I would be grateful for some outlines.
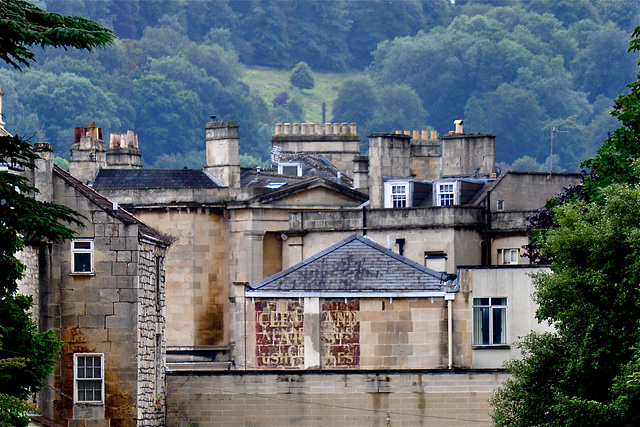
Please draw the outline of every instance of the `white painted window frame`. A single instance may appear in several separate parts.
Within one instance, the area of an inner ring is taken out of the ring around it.
[[[74,393],[73,392],[74,403],[87,404],[105,404],[105,371],[104,367],[105,363],[105,353],[74,353],[73,357]],[[91,357],[100,357],[100,377],[80,378],[78,374],[79,366],[78,362],[79,358],[87,358]],[[100,381],[101,390],[100,391],[100,400],[81,400],[79,397],[79,384],[85,381],[96,381],[96,380]]]
[[[84,238],[82,239],[75,239],[71,240],[71,274],[82,275],[89,275],[94,273],[94,243],[93,239]],[[90,271],[76,271],[76,267],[75,263],[76,259],[75,254],[90,254]],[[76,248],[77,243],[89,243],[89,248]]]
[[[435,182],[435,206],[452,206],[456,205],[457,201],[457,197],[458,183],[455,181],[447,181],[443,182]],[[452,203],[448,204],[442,204],[442,195],[452,195]],[[443,186],[451,186],[451,191],[443,191]]]
[[[472,312],[473,326],[473,336],[472,338],[474,347],[500,347],[509,345],[508,334],[508,297],[481,297],[479,298],[474,296]],[[484,308],[488,308],[489,315],[488,318],[487,326],[489,330],[489,344],[483,344],[478,336],[478,323],[477,309],[481,309]],[[499,310],[502,315],[502,334],[504,342],[500,343],[494,343],[493,340],[494,310]],[[488,299],[489,301],[488,305],[484,304],[476,304],[476,299]],[[491,300],[497,300],[502,299],[506,300],[504,304],[493,304]]]
[[[295,166],[297,169],[296,176],[302,176],[302,166],[300,163],[296,162],[281,162],[279,163],[278,164],[278,174],[283,175],[285,174],[283,172],[285,167],[291,167]]]
[[[519,248],[505,248],[499,249],[501,256],[501,265],[515,265],[519,264],[520,253]],[[513,260],[513,254],[515,254],[515,260]]]
[[[384,182],[384,208],[401,208],[399,207],[394,207],[394,195],[397,196],[401,195],[403,193],[393,193],[394,187],[397,188],[403,187],[405,191],[404,193],[405,199],[405,207],[412,207],[413,197],[413,186],[411,181],[405,180],[390,180]]]

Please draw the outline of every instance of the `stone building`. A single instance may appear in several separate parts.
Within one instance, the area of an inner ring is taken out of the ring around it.
[[[22,256],[27,266],[27,275],[20,285],[20,292],[35,295],[35,317],[42,330],[53,330],[64,344],[54,371],[36,400],[43,420],[51,420],[65,426],[165,426],[165,296],[164,273],[168,239],[54,164],[51,144],[35,144],[34,150],[41,156],[34,171],[23,172],[40,192],[37,198],[42,201],[65,205],[81,214],[84,227],[71,227],[76,233],[75,238],[59,243],[31,242]],[[82,136],[82,143],[93,136]]]
[[[532,327],[528,297],[531,292],[528,263],[520,247],[528,242],[525,218],[579,177],[575,174],[495,173],[495,136],[491,134],[464,134],[462,121],[456,121],[456,130],[439,138],[435,132],[404,132],[371,135],[368,156],[359,155],[355,125],[278,124],[272,142],[273,168],[241,170],[238,159],[238,123],[211,120],[205,127],[206,167],[202,170],[152,170],[141,168],[134,133],[112,135],[108,148],[95,124],[80,130],[71,152],[70,173],[102,195],[119,203],[143,221],[177,239],[166,253],[166,318],[168,409],[170,425],[187,418],[203,425],[221,425],[235,417],[259,425],[278,421],[277,413],[286,412],[288,423],[326,424],[329,419],[313,405],[337,405],[349,390],[361,390],[348,400],[369,409],[361,416],[339,411],[351,424],[376,424],[380,410],[402,408],[408,402],[421,409],[423,425],[438,425],[426,401],[456,406],[455,386],[465,390],[466,405],[452,410],[452,425],[468,416],[469,424],[486,419],[488,395],[503,378],[502,361],[513,354],[514,337]],[[334,294],[323,288],[310,296],[308,286],[329,277],[311,269],[332,248],[349,264],[346,248],[356,244],[369,247],[372,258],[408,265],[439,283],[422,295],[387,294],[381,290],[388,284],[369,275],[360,289],[345,288]],[[334,351],[323,339],[322,318],[360,320],[357,365],[352,342]],[[258,322],[271,316],[311,327],[309,334],[298,329],[279,335]],[[310,396],[308,412],[294,401],[272,406],[257,395],[282,395]],[[294,293],[272,288],[278,282],[306,271],[308,281],[298,281]],[[257,342],[274,336],[291,345],[284,351],[273,351]],[[459,273],[456,292],[445,283]],[[275,418],[254,419],[256,408]],[[488,328],[494,324],[509,325],[494,331]],[[227,402],[237,411],[229,416]]]

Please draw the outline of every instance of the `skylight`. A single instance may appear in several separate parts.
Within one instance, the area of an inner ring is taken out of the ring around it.
[[[271,189],[276,189],[280,188],[285,185],[286,185],[286,182],[272,182],[267,185],[266,184],[266,188]]]

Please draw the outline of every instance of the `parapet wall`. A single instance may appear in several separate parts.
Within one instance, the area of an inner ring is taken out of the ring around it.
[[[349,134],[356,135],[356,123],[326,123],[323,125],[317,125],[314,123],[276,123],[274,136],[287,135],[345,135]]]
[[[323,126],[312,123],[276,123],[275,132],[272,138],[272,148],[283,155],[294,153],[298,154],[321,155],[349,176],[353,176],[354,166],[353,159],[360,154],[360,142],[355,123],[327,123]]]
[[[488,401],[492,393],[510,375],[500,371],[457,371],[351,372],[293,372],[195,373],[171,374],[167,375],[168,399],[168,412],[167,425],[196,425],[203,427],[230,425],[273,426],[301,425],[308,426],[350,425],[377,426],[468,426],[489,425],[491,408]]]
[[[396,210],[388,209],[365,209],[332,211],[310,212],[294,212],[289,214],[289,223],[291,231],[360,231],[364,228],[371,229],[424,228],[464,227],[479,228],[485,227],[486,219],[486,212],[484,208],[478,207],[432,207],[428,208],[415,208],[403,209],[400,216]]]

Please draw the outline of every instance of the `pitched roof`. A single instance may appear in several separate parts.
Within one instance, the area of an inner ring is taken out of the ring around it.
[[[214,181],[213,177],[202,170],[186,169],[101,169],[95,179],[92,187],[98,190],[103,189],[137,189],[160,188],[211,188],[220,187],[220,185]]]
[[[99,206],[111,216],[117,218],[126,224],[137,224],[139,233],[143,234],[159,241],[165,244],[169,244],[165,236],[156,230],[142,222],[130,213],[122,208],[116,205],[98,192],[84,184],[60,167],[54,165],[54,174],[58,176],[94,203]]]
[[[252,201],[263,203],[267,203],[288,197],[292,195],[309,189],[322,187],[349,197],[361,202],[368,200],[368,196],[365,194],[349,187],[320,177],[312,177],[303,179],[298,182],[293,182],[273,190],[267,193],[256,196]]]
[[[451,283],[446,283],[450,276],[427,268],[377,244],[367,237],[355,234],[340,242],[293,266],[251,286],[247,291],[247,296],[308,296],[312,295],[323,296],[353,296],[374,295],[401,296],[414,295],[439,296],[450,290]]]
[[[297,177],[282,175],[269,171],[262,171],[259,173],[255,170],[250,170],[244,172],[241,176],[241,187],[247,187],[268,188],[267,185],[277,183],[284,183],[284,185],[289,185],[298,183],[305,179],[304,177]]]

